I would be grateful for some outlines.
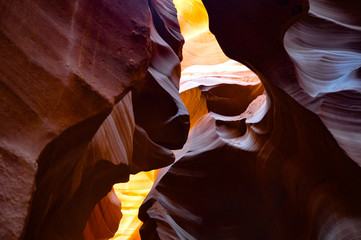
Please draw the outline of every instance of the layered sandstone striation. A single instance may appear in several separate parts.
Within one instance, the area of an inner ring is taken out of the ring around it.
[[[295,70],[298,77],[298,86],[293,86],[284,90],[296,100],[305,107],[315,113],[320,117],[339,144],[355,162],[361,165],[361,103],[360,99],[361,87],[361,3],[357,1],[317,1],[311,0],[309,14],[290,28],[287,32],[284,39],[286,49],[295,66]]]
[[[226,107],[209,109],[205,93],[196,84],[181,94],[190,114],[192,126],[187,142],[182,150],[176,152],[176,162],[161,171],[155,184],[140,210],[140,217],[144,222],[141,231],[142,239],[333,239],[361,239],[361,194],[358,190],[361,183],[361,170],[359,166],[360,143],[359,104],[359,39],[359,4],[355,1],[338,2],[332,1],[301,1],[225,1],[203,0],[210,18],[210,28],[226,55],[246,65],[260,77],[267,94],[254,99],[247,109],[239,115],[231,116]],[[226,85],[222,93],[235,100],[238,95],[232,95],[233,85]],[[218,81],[219,86],[228,79],[225,74]],[[226,105],[231,100],[217,98]],[[208,82],[206,77],[199,82]]]
[[[186,139],[188,130],[188,114],[178,95],[179,64],[183,39],[180,34],[174,6],[168,1],[66,1],[58,2],[40,1],[1,1],[0,5],[1,111],[0,149],[1,155],[1,182],[3,187],[0,194],[1,216],[0,237],[6,239],[16,239],[21,236],[27,239],[81,239],[83,235],[87,238],[107,238],[114,234],[120,219],[120,203],[110,191],[114,183],[127,181],[130,173],[162,167],[174,161],[170,148],[181,148]],[[166,134],[174,136],[167,139],[165,134],[159,134],[156,128],[162,128]],[[105,223],[101,225],[93,221]]]
[[[42,0],[26,1],[0,1],[0,183],[0,239],[104,239],[112,237],[126,239],[260,239],[345,240],[361,238],[361,168],[361,114],[360,59],[361,48],[360,3],[356,1],[314,0],[271,1],[203,0],[173,1],[168,0],[96,1],[48,1]],[[139,210],[139,217],[144,223],[138,236],[140,223],[136,216],[137,208],[154,180],[154,185]],[[118,192],[129,191],[138,199],[136,203]],[[154,172],[130,175],[162,167],[157,176]],[[126,182],[131,179],[124,189],[115,183]]]

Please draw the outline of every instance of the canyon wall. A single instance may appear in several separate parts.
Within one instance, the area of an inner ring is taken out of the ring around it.
[[[236,85],[229,82],[228,74],[220,74],[216,79],[217,71],[199,76],[200,68],[183,71],[181,82],[194,82],[180,94],[190,113],[192,127],[186,144],[182,150],[176,152],[176,162],[161,171],[152,189],[140,210],[140,217],[144,222],[141,231],[142,239],[291,239],[338,239],[361,239],[361,193],[358,189],[361,183],[360,156],[361,151],[360,120],[360,39],[360,4],[356,1],[337,2],[333,1],[268,1],[202,0],[209,15],[210,29],[226,55],[246,65],[259,76],[267,95],[245,99],[242,94],[253,95],[244,85],[237,90]],[[233,100],[249,106],[247,110],[229,112],[233,108],[225,106]],[[214,98],[224,104],[215,107]],[[223,88],[222,92],[213,91],[218,88]],[[240,95],[231,93],[236,90]],[[243,73],[236,73],[242,78]]]
[[[0,1],[1,115],[1,189],[0,197],[1,215],[0,239],[82,239],[85,226],[85,237],[110,238],[115,232],[121,216],[119,203],[110,191],[114,183],[127,181],[131,173],[163,167],[174,161],[173,153],[169,149],[181,148],[186,140],[189,126],[187,112],[179,97],[178,84],[180,73],[179,64],[183,39],[180,34],[174,6],[168,1],[43,1]],[[107,230],[93,221],[111,222]]]
[[[93,1],[1,0],[0,5],[0,162],[0,209],[0,239],[105,239],[113,236],[122,217],[121,203],[114,193],[113,184],[128,181],[130,174],[161,168],[153,187],[140,209],[139,217],[144,223],[140,230],[142,239],[303,239],[339,240],[361,239],[361,155],[361,64],[361,7],[359,1],[311,0],[244,1],[230,0],[204,0],[205,10],[200,0],[190,0],[184,2],[209,16],[209,27],[226,56],[245,65],[248,69],[223,56],[213,36],[208,31],[208,17],[203,15],[199,25],[187,20],[192,14],[180,16],[178,23],[176,10],[171,0]],[[180,25],[187,42],[182,53],[184,40],[180,32]],[[193,24],[202,34],[193,34]],[[184,53],[182,78],[180,63]]]

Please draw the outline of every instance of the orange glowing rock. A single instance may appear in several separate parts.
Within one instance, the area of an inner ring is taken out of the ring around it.
[[[183,70],[184,69],[193,65],[212,65],[222,63],[227,61],[230,59],[225,56],[214,36],[209,30],[208,25],[208,15],[202,1],[198,0],[174,0],[175,7],[177,7],[179,24],[180,24],[181,32],[185,39],[185,43],[183,47],[183,60],[181,64]]]
[[[122,203],[122,209],[123,217],[120,222],[119,227],[116,233],[112,239],[115,240],[121,240],[140,239],[139,233],[139,229],[141,225],[141,222],[138,218],[138,211],[140,206],[152,187],[155,177],[155,171],[148,172],[141,172],[135,175],[130,176],[129,182],[114,185],[115,192],[118,197]]]
[[[299,0],[254,1],[184,0],[151,0],[111,1],[107,0],[81,1],[14,0],[0,2],[0,178],[2,186],[0,193],[0,239],[46,240],[51,239],[106,239],[116,233],[113,239],[121,240],[156,239],[285,239],[358,239],[361,234],[361,169],[361,134],[360,75],[361,5],[359,1]],[[267,92],[267,97],[259,79],[253,72],[228,57],[244,63],[258,74]],[[209,20],[218,40],[211,34],[208,25]],[[161,168],[159,172],[149,170]]]
[[[207,79],[207,73],[202,76],[199,72],[205,71],[198,67],[187,74],[190,79],[189,87],[181,93],[194,92],[182,95],[191,114],[192,128],[184,148],[176,152],[176,162],[162,171],[153,188],[140,209],[140,217],[144,222],[141,231],[143,239],[251,239],[255,240],[274,239],[351,239],[360,237],[361,191],[355,191],[361,184],[361,169],[348,155],[360,157],[360,149],[353,147],[361,141],[355,137],[359,132],[360,121],[351,117],[359,114],[359,104],[355,103],[360,97],[359,87],[351,91],[333,92],[342,89],[341,85],[335,86],[332,78],[342,76],[342,84],[350,88],[355,86],[355,79],[359,80],[359,66],[355,61],[355,38],[361,34],[352,30],[359,29],[359,13],[360,5],[353,1],[334,3],[327,1],[311,1],[310,15],[307,1],[302,0],[288,1],[230,1],[204,0],[211,19],[212,28],[227,54],[251,67],[260,77],[268,94],[256,96],[244,112],[236,116],[229,116],[219,107],[215,107],[216,113],[202,113],[210,109],[210,101],[229,91],[213,91],[220,85]],[[347,154],[340,147],[323,121],[337,128],[336,135],[341,143],[348,144]],[[302,18],[290,29],[287,49],[295,62],[291,62],[284,48],[283,36],[289,26]],[[345,18],[336,15],[345,11],[347,5],[351,11]],[[312,92],[316,90],[326,91],[312,99]],[[336,37],[340,32],[349,38]],[[330,54],[329,49],[337,50],[337,54]],[[216,96],[207,99],[206,92]],[[348,54],[339,52],[347,48]],[[197,113],[197,103],[202,110]],[[336,66],[347,76],[340,74]],[[332,41],[337,44],[327,46]],[[207,81],[213,82],[207,86]],[[355,134],[348,133],[355,130]]]

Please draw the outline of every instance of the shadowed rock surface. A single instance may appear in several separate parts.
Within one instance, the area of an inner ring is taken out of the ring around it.
[[[114,192],[113,184],[128,181],[130,174],[161,168],[153,187],[140,209],[139,217],[144,223],[140,230],[142,239],[208,239],[340,240],[361,239],[361,103],[360,67],[361,57],[361,6],[358,1],[312,0],[269,1],[265,0],[203,0],[206,10],[199,0],[188,0],[178,16],[172,0],[92,1],[36,1],[4,0],[0,2],[0,173],[0,239],[105,239],[113,236],[122,217],[121,203]],[[182,78],[180,84],[183,40],[180,25],[186,40]],[[220,54],[220,47],[228,57],[245,65],[248,69]],[[220,45],[209,32],[206,11],[209,16],[209,27]]]
[[[155,184],[140,210],[140,217],[144,222],[141,231],[142,239],[325,239],[361,239],[361,193],[357,190],[361,183],[361,171],[359,165],[360,143],[358,118],[347,117],[359,115],[359,76],[353,73],[359,66],[358,56],[360,36],[356,10],[359,4],[355,0],[342,4],[331,1],[311,1],[309,14],[307,1],[225,1],[203,0],[210,18],[210,28],[226,55],[248,66],[259,76],[267,93],[267,101],[259,101],[261,96],[256,99],[243,114],[230,117],[224,109],[212,109],[217,113],[208,113],[204,102],[206,98],[195,89],[187,89],[182,96],[190,113],[193,126],[186,144],[182,150],[176,152],[176,162],[161,171]],[[222,86],[222,80],[227,81],[226,76],[215,85]],[[228,94],[236,88],[228,85]],[[339,24],[344,30],[344,38],[335,35],[343,33]],[[195,112],[196,104],[204,111]],[[333,53],[340,47],[344,52]],[[342,84],[354,90],[346,90]],[[186,100],[197,97],[198,101]],[[340,12],[348,17],[339,17]],[[321,94],[312,94],[319,89]],[[323,51],[319,56],[314,54]]]
[[[186,110],[179,97],[177,86],[180,74],[179,62],[183,40],[177,24],[174,6],[166,1],[57,1],[40,1],[0,1],[1,96],[1,183],[6,186],[1,190],[1,220],[0,237],[6,239],[18,239],[21,235],[26,239],[81,239],[88,219],[96,203],[106,196],[114,183],[127,181],[129,174],[165,166],[175,160],[168,147],[181,148],[186,139],[188,130],[188,118]],[[148,85],[154,85],[152,94],[162,95],[161,101],[153,101],[147,106],[138,103],[146,102]],[[161,118],[154,119],[142,108],[150,106],[155,110],[162,101],[168,104],[161,107]],[[151,126],[160,126],[174,137],[167,139],[152,131]],[[111,200],[103,199],[95,209],[107,210],[101,205]],[[170,5],[175,13],[163,9],[165,3]],[[117,224],[122,216],[115,214],[112,220]],[[109,231],[103,234],[101,238],[109,237]],[[116,203],[113,207],[119,210],[120,204]],[[92,228],[97,225],[89,224],[87,229]],[[147,157],[141,156],[142,148]],[[146,118],[148,126],[141,121]]]

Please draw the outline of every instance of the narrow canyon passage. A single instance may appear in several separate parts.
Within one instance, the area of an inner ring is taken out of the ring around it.
[[[265,94],[261,83],[259,79],[254,73],[244,66],[226,57],[219,46],[214,36],[208,29],[208,20],[207,13],[203,5],[200,1],[174,1],[177,12],[177,16],[180,26],[180,30],[185,40],[182,53],[183,57],[181,64],[182,70],[180,80],[180,96],[187,109],[190,116],[191,129],[201,117],[210,111],[232,117],[238,120],[237,116],[245,112],[249,104],[259,95]],[[139,230],[142,223],[138,218],[138,211],[140,206],[152,187],[154,181],[158,171],[152,171],[148,172],[141,172],[134,175],[130,176],[129,182],[114,185],[114,191],[119,198],[122,204],[122,211],[123,215],[119,225],[119,229],[112,239],[119,240],[140,239]],[[265,95],[253,103],[253,109],[249,108],[248,113],[256,111],[265,101]]]
[[[77,239],[156,240],[230,240],[237,239],[260,240],[340,240],[361,239],[361,119],[361,2],[354,0],[341,1],[329,0],[243,0],[120,0],[12,1],[0,0],[0,184],[0,239],[59,240]]]

